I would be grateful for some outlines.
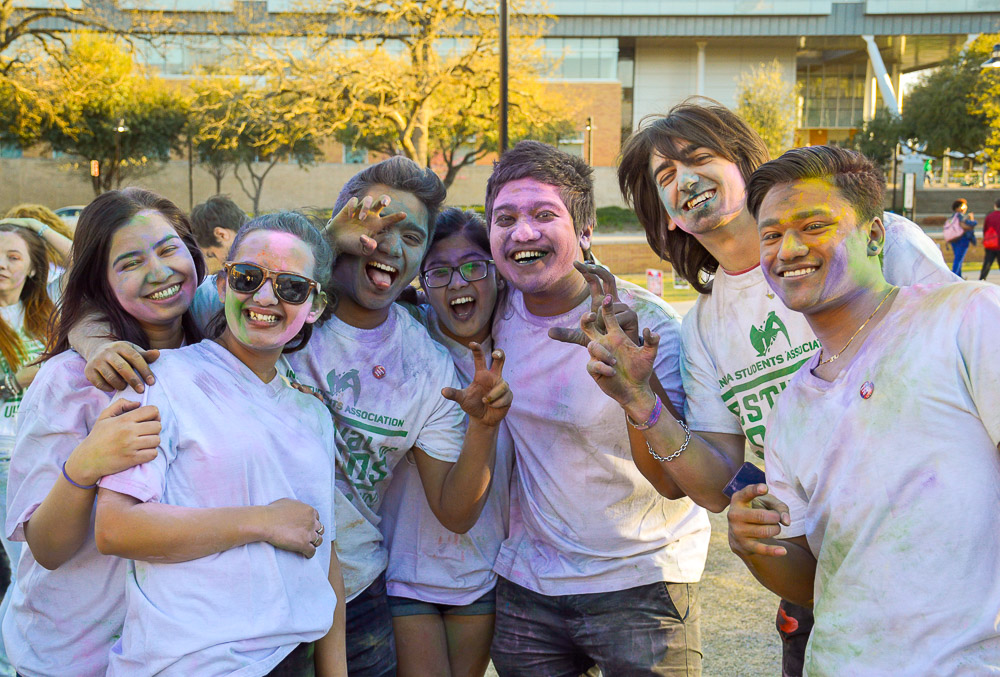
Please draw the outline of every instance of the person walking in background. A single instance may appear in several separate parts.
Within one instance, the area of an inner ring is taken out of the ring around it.
[[[945,222],[943,233],[945,240],[951,245],[954,255],[952,273],[962,277],[962,263],[970,245],[975,243],[975,234],[974,230],[977,222],[974,218],[974,214],[968,213],[968,205],[966,200],[960,198],[952,204],[953,215]]]
[[[998,264],[998,268],[1000,268],[1000,197],[994,203],[994,210],[987,215],[984,222],[983,242],[984,250],[984,260],[979,279],[981,281],[986,279],[995,260]]]

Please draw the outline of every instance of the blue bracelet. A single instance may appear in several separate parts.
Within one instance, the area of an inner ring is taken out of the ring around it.
[[[69,477],[66,471],[66,464],[65,461],[62,465],[62,473],[67,482],[76,487],[85,490],[89,490],[94,489],[98,487],[97,483],[88,486],[79,484]]]

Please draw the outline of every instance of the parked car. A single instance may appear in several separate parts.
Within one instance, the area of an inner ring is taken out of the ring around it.
[[[77,205],[75,206],[67,206],[54,210],[56,215],[60,217],[74,232],[75,230],[79,215],[86,205]]]

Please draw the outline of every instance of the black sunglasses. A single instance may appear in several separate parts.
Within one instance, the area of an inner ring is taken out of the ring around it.
[[[224,267],[227,274],[228,286],[235,292],[248,294],[253,293],[260,289],[266,280],[270,280],[275,294],[279,299],[290,304],[299,305],[308,300],[310,293],[315,289],[317,293],[321,292],[320,284],[315,281],[303,276],[291,273],[274,271],[253,263],[225,262]]]

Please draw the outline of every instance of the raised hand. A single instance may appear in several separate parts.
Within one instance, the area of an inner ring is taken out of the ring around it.
[[[87,437],[74,449],[66,463],[66,472],[76,483],[88,486],[96,483],[103,477],[152,460],[156,457],[160,438],[161,426],[158,409],[154,406],[141,406],[137,403],[124,399],[118,399],[102,411]]]
[[[785,547],[769,542],[780,534],[780,525],[790,526],[789,509],[785,504],[768,494],[767,484],[753,484],[733,494],[728,515],[730,549],[739,556],[762,556],[779,557],[788,554]]]
[[[382,195],[377,201],[369,195],[360,200],[356,197],[350,199],[344,207],[328,222],[324,232],[337,254],[348,254],[358,256],[366,256],[374,251],[377,245],[374,236],[386,228],[406,219],[406,213],[401,211],[382,217],[381,212],[390,205],[391,199],[388,195]]]
[[[605,297],[601,310],[605,332],[598,327],[598,315],[593,312],[585,313],[581,320],[581,330],[588,340],[587,347],[590,358],[586,368],[603,392],[626,408],[649,392],[650,388],[649,382],[652,375],[660,337],[648,329],[644,330],[643,346],[639,346],[624,332],[612,310],[613,304],[611,295]]]
[[[319,514],[314,508],[297,500],[285,498],[266,505],[267,535],[266,541],[278,549],[299,553],[307,558],[313,557],[318,547],[322,544],[325,528],[319,520]]]
[[[596,264],[575,262],[574,266],[583,276],[587,282],[591,293],[591,313],[597,315],[597,327],[603,334],[605,327],[603,316],[599,314],[605,296],[610,295],[612,299],[612,312],[625,333],[635,344],[639,342],[638,318],[635,312],[619,298],[615,276],[610,271]],[[552,328],[548,333],[550,338],[564,342],[577,344],[586,347],[590,340],[580,329]]]
[[[158,359],[159,351],[155,349],[145,350],[134,344],[126,341],[115,341],[107,344],[86,365],[84,375],[98,389],[108,392],[120,391],[130,386],[137,392],[141,393],[144,389],[144,382],[151,385],[156,381],[148,365]]]
[[[494,350],[492,354],[493,360],[492,365],[487,369],[484,351],[478,343],[473,342],[469,345],[473,353],[475,369],[473,379],[467,387],[461,390],[448,387],[442,389],[442,396],[459,404],[470,418],[486,426],[495,427],[502,421],[510,407],[513,397],[508,384],[502,377],[502,372],[505,356],[502,350]]]

